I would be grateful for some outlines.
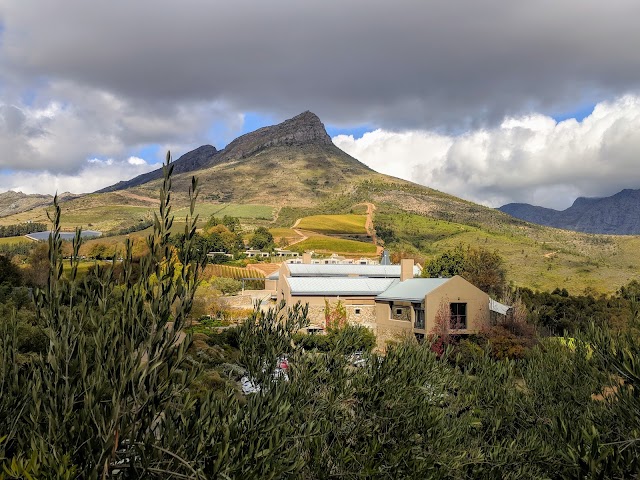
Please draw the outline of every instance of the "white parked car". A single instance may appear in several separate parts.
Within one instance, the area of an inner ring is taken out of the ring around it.
[[[277,359],[276,366],[272,374],[272,378],[277,379],[282,379],[285,381],[289,381],[288,371],[289,367],[289,363],[286,356],[282,356]],[[261,390],[261,386],[252,378],[245,374],[239,381],[243,393],[246,395],[259,392]]]

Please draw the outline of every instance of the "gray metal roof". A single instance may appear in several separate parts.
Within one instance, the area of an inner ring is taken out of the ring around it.
[[[422,302],[427,294],[450,280],[450,278],[416,278],[410,279],[403,282],[399,282],[377,296],[376,300],[388,301],[399,300],[403,300],[415,302]]]
[[[489,301],[489,309],[501,315],[506,315],[508,311],[511,307],[500,303],[490,298]]]
[[[278,280],[280,276],[280,274],[279,270],[277,270],[275,271],[266,277],[266,279],[271,280]]]
[[[43,231],[41,232],[35,232],[25,235],[28,239],[39,241],[48,241],[51,231]],[[99,237],[103,234],[99,231],[87,230],[81,230],[81,237],[84,239]],[[67,240],[72,241],[75,237],[75,232],[60,232],[60,238],[63,240]]]
[[[399,278],[401,271],[400,265],[371,265],[349,264],[288,264],[289,271],[291,272],[291,277],[334,277],[349,276],[395,278]],[[420,268],[414,265],[414,275],[420,275]]]
[[[292,295],[313,296],[375,296],[383,292],[393,285],[400,281],[396,278],[377,278],[355,277],[287,277],[286,280],[290,286]]]

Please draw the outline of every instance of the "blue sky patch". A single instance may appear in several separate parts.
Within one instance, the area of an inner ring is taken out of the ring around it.
[[[244,114],[244,121],[240,135],[248,133],[263,127],[273,125],[279,123],[274,117],[270,115],[266,115],[253,112],[248,112]]]
[[[371,132],[375,130],[375,128],[369,125],[364,125],[349,127],[341,127],[330,125],[325,125],[328,135],[333,138],[338,135],[352,135],[354,139],[358,139],[362,137],[365,133]]]
[[[159,152],[160,146],[157,144],[147,144],[133,151],[131,155],[145,160],[150,164],[159,162]]]
[[[569,119],[576,119],[577,121],[581,121],[592,113],[596,105],[595,103],[589,103],[578,107],[574,110],[550,115],[556,122],[560,122]]]

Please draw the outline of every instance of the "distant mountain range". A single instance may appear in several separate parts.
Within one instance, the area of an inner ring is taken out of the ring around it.
[[[532,223],[564,229],[588,233],[630,235],[640,234],[640,190],[625,189],[618,193],[609,197],[597,198],[578,197],[572,206],[562,211],[521,203],[512,203],[502,206],[499,210],[512,216]]]
[[[11,191],[0,193],[0,217],[12,215],[31,210],[36,208],[49,206],[53,201],[53,196],[44,194],[25,194],[21,192]],[[67,200],[75,198],[79,196],[66,192],[58,195],[60,200]]]

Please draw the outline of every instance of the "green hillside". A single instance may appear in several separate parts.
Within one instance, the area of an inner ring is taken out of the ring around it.
[[[378,249],[383,246],[393,253],[411,255],[423,261],[459,244],[481,246],[495,250],[506,260],[509,280],[515,284],[538,289],[566,288],[577,294],[589,289],[610,293],[640,275],[640,237],[585,234],[534,225],[511,217],[497,210],[473,203],[436,190],[375,172],[333,145],[319,121],[302,116],[295,123],[262,129],[254,135],[240,137],[206,163],[204,168],[174,175],[172,196],[176,218],[174,232],[183,226],[182,219],[187,213],[187,194],[193,174],[198,177],[201,190],[197,208],[202,226],[210,215],[239,217],[246,233],[260,226],[270,228],[279,245],[288,244],[297,251],[311,250],[352,255],[376,255],[376,245],[344,237],[365,235],[365,202],[375,205],[373,217]],[[107,232],[130,227],[150,218],[158,203],[159,179],[127,189],[72,198],[62,202],[62,227],[68,230],[78,226]],[[12,224],[30,221],[46,221],[46,208],[40,208],[0,218],[0,224]],[[298,219],[297,232],[292,229]]]

